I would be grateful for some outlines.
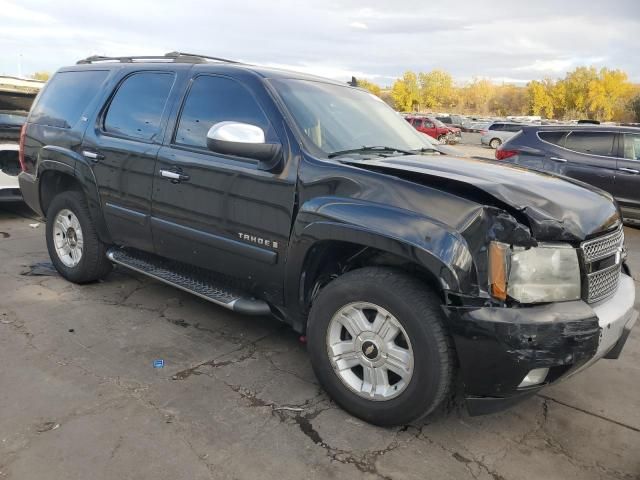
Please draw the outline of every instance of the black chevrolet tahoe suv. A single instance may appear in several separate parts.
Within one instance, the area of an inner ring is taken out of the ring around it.
[[[634,283],[627,270],[619,208],[608,194],[575,181],[496,162],[442,156],[381,99],[359,88],[319,78],[214,58],[174,52],[163,57],[89,58],[58,71],[37,98],[21,136],[19,184],[27,204],[46,217],[46,241],[52,261],[62,276],[75,283],[93,282],[107,275],[115,264],[152,277],[243,314],[274,315],[306,337],[312,364],[320,383],[338,404],[358,417],[379,425],[404,424],[434,412],[447,399],[463,396],[472,415],[499,410],[603,358],[617,358],[636,319]]]

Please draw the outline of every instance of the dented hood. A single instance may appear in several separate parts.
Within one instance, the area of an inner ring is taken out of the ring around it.
[[[588,237],[616,226],[621,222],[617,206],[609,194],[601,190],[567,178],[531,170],[519,166],[495,161],[464,158],[418,155],[398,157],[362,160],[344,160],[364,168],[388,172],[450,193],[481,202],[486,202],[488,194],[499,207],[504,207],[529,225],[533,237],[539,241],[581,241]]]

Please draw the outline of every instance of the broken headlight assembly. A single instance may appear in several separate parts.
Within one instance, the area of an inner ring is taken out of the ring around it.
[[[578,300],[581,296],[581,281],[580,268],[576,249],[567,244],[541,244],[537,247],[528,248],[511,246],[498,242],[491,242],[489,249],[489,291],[494,298],[504,301],[509,297],[521,303],[536,303]]]

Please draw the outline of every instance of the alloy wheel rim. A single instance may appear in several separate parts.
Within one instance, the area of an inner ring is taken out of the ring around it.
[[[78,218],[71,210],[63,209],[56,216],[54,220],[53,233],[53,237],[56,254],[62,263],[67,267],[72,268],[78,265],[82,259],[83,249],[83,233]]]
[[[326,338],[327,352],[333,369],[344,385],[359,396],[368,400],[381,401],[389,400],[401,394],[409,384],[414,371],[414,354],[408,335],[396,317],[380,306],[367,302],[355,302],[344,306],[337,311],[330,321]]]

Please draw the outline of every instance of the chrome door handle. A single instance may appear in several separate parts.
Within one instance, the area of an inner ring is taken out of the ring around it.
[[[632,174],[639,174],[640,172],[640,170],[633,169],[624,167],[619,167],[618,169],[619,171],[623,171]]]
[[[561,163],[566,163],[567,161],[566,159],[558,157],[550,157],[550,160]]]
[[[87,150],[85,150],[81,152],[83,156],[92,160],[95,162],[104,159],[104,155],[100,154],[99,153]]]
[[[168,170],[160,170],[160,175],[164,178],[170,179],[174,182],[188,181],[190,177],[187,175],[185,175],[176,171]]]

